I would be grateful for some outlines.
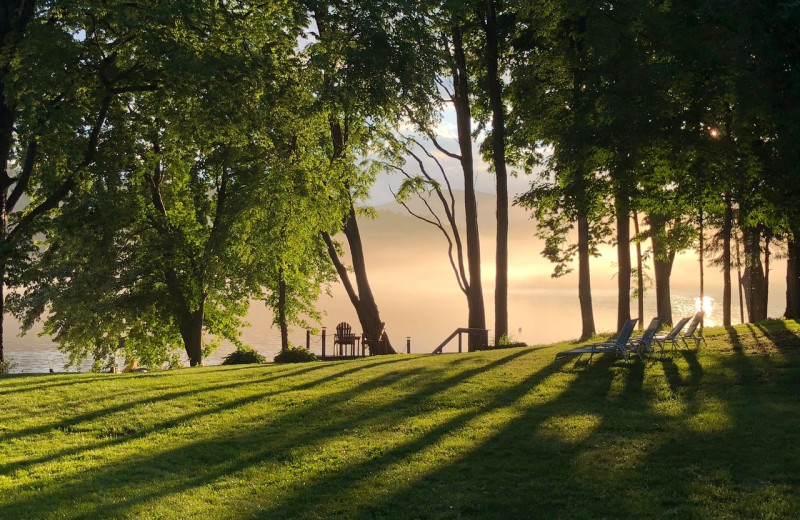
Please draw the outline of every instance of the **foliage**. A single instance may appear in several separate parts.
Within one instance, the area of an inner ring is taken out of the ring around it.
[[[0,364],[0,375],[6,375],[16,368],[17,364],[9,359],[4,359]]]
[[[123,336],[125,354],[152,365],[167,363],[173,350],[182,346],[195,366],[223,338],[239,344],[239,329],[251,298],[261,295],[258,248],[262,245],[265,213],[253,210],[271,198],[299,198],[314,189],[304,184],[305,192],[270,191],[274,176],[283,168],[294,139],[291,128],[298,127],[313,100],[302,92],[295,46],[303,21],[278,5],[230,11],[223,5],[207,6],[154,1],[146,11],[131,5],[75,18],[73,31],[83,31],[101,48],[118,41],[127,42],[117,55],[130,69],[131,81],[140,86],[110,103],[102,141],[87,177],[42,227],[45,239],[32,264],[15,282],[25,287],[24,293],[10,297],[9,304],[29,328],[46,310],[45,332],[54,336],[74,364],[90,355],[99,360],[114,355]],[[97,16],[108,31],[96,29]],[[204,333],[213,339],[203,344]]]
[[[317,359],[316,355],[311,352],[307,349],[303,347],[295,347],[289,346],[281,351],[273,360],[277,363],[298,363],[316,361]]]
[[[239,348],[227,355],[221,365],[261,364],[268,362],[265,357],[254,350],[249,348]]]
[[[0,378],[2,436],[9,441],[0,444],[4,473],[0,480],[0,518],[76,517],[245,519],[259,517],[292,518],[601,518],[674,516],[680,518],[795,518],[799,516],[797,429],[791,420],[775,420],[776,412],[788,418],[800,415],[798,325],[790,321],[705,330],[709,345],[697,350],[668,351],[663,360],[641,363],[595,357],[593,364],[553,363],[553,354],[572,344],[447,356],[404,356],[298,366],[209,367],[175,373],[117,375],[91,374]]]

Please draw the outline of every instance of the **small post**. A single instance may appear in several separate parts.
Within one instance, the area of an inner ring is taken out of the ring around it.
[[[459,331],[458,336],[458,352],[461,353],[462,353],[462,335],[461,331]]]
[[[411,337],[407,337],[407,345],[406,343],[407,350],[407,354],[410,354],[411,344]]]
[[[324,358],[326,355],[326,327],[322,327],[321,330],[321,339],[322,357]]]
[[[311,331],[310,329],[306,329],[306,349],[310,350],[310,343]]]

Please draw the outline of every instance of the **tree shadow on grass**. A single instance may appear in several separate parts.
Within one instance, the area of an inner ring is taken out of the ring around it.
[[[327,398],[287,408],[267,418],[257,427],[236,427],[210,439],[196,442],[166,452],[107,464],[68,482],[57,482],[42,490],[19,489],[15,498],[0,507],[0,518],[19,510],[44,512],[57,509],[59,503],[70,497],[79,497],[101,489],[111,495],[92,504],[80,504],[85,511],[79,515],[98,516],[122,514],[138,502],[187,491],[193,487],[205,485],[256,464],[277,463],[292,459],[292,451],[299,446],[322,443],[348,429],[374,421],[376,416],[392,416],[400,407],[390,402],[349,414],[336,413],[338,407],[350,405],[354,399],[368,392],[377,392],[408,379],[408,372],[395,371],[331,393]],[[156,432],[167,432],[190,421],[223,414],[265,400],[272,392],[264,392],[228,402],[206,410],[180,416],[138,432],[123,435],[106,443],[105,447],[134,442]],[[499,359],[493,363],[458,373],[448,378],[435,377],[435,372],[420,370],[414,377],[430,377],[428,383],[418,382],[419,394],[436,393],[495,366],[500,366],[525,353],[520,352]],[[127,489],[125,501],[114,495],[114,489],[106,485],[117,482]],[[59,455],[58,459],[67,459],[80,453],[80,448]],[[297,388],[311,384],[306,383],[281,391],[298,393]],[[313,426],[298,428],[298,424]]]
[[[797,492],[800,481],[800,455],[797,428],[787,428],[786,420],[800,412],[800,399],[786,404],[780,396],[755,388],[730,389],[736,377],[753,377],[768,368],[768,358],[724,358],[718,367],[705,371],[695,352],[687,352],[676,364],[673,386],[686,385],[685,410],[676,417],[659,413],[641,365],[625,368],[625,394],[612,400],[580,398],[586,395],[598,395],[614,376],[609,366],[587,371],[554,400],[529,406],[524,414],[462,458],[448,462],[361,512],[358,518],[380,517],[409,506],[410,516],[422,518],[636,518],[669,515],[680,517],[796,517],[800,509]],[[800,364],[793,363],[793,377],[800,375]]]
[[[678,517],[714,517],[720,511],[740,511],[739,517],[763,516],[755,499],[789,518],[797,508],[797,493],[776,492],[773,483],[796,492],[800,473],[797,432],[773,420],[777,411],[793,418],[800,409],[796,392],[787,400],[780,385],[800,375],[800,363],[792,360],[787,371],[774,373],[769,357],[733,356],[717,359],[708,367],[695,351],[680,353],[663,370],[671,388],[685,388],[681,412],[663,415],[652,381],[655,365],[601,361],[570,371],[563,363],[548,363],[525,375],[527,349],[478,366],[455,364],[433,369],[420,357],[412,370],[377,374],[354,385],[333,379],[323,383],[330,388],[324,400],[305,401],[303,391],[288,389],[287,404],[255,424],[230,425],[214,434],[168,450],[106,462],[92,470],[38,489],[26,487],[0,501],[0,517],[59,515],[68,518],[157,516],[167,503],[178,518],[195,492],[211,493],[208,516],[231,518],[378,518],[402,516],[416,518],[545,518],[652,517],[666,514]],[[121,436],[112,444],[127,449],[154,432],[181,435],[180,424],[211,420],[272,399],[268,389],[148,427],[146,431]],[[484,395],[473,395],[487,373],[501,373],[504,385]],[[736,388],[737,380],[763,377],[778,377],[777,385]],[[385,435],[388,441],[354,445],[347,442],[357,435]],[[433,422],[415,429],[413,424],[428,418]],[[739,493],[746,505],[733,506]]]

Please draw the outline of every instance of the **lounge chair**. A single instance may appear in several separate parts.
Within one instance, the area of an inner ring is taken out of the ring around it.
[[[660,335],[656,335],[654,339],[661,348],[663,353],[665,343],[670,342],[675,350],[678,346],[678,342],[677,344],[678,336],[681,331],[691,319],[691,317],[684,317],[676,323],[676,325],[666,334]]]
[[[654,317],[641,337],[629,339],[629,344],[635,349],[641,360],[641,352],[645,351],[652,356],[653,351],[652,344],[661,324],[662,320],[660,317]]]
[[[704,315],[702,311],[695,314],[685,333],[680,338],[688,349],[689,346],[686,340],[690,339],[695,341],[695,346],[699,348],[700,341],[706,342],[699,327]]]
[[[614,342],[606,342],[593,344],[557,353],[555,359],[570,355],[578,355],[579,357],[584,354],[590,354],[590,363],[594,354],[615,352],[622,355],[626,361],[629,359],[629,353],[632,349],[641,358],[641,356],[637,350],[629,345],[629,340],[632,332],[638,320],[628,320],[623,326],[618,336]]]

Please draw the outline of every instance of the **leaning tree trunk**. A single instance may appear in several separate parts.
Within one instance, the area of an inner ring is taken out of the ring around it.
[[[617,194],[615,202],[616,206],[617,241],[618,271],[618,310],[617,331],[621,330],[630,317],[631,262],[630,245],[630,206],[628,196],[621,194]]]
[[[461,153],[460,160],[464,177],[467,255],[469,276],[469,283],[467,287],[468,311],[468,328],[486,329],[486,323],[481,276],[480,240],[478,227],[477,204],[474,187],[474,171],[472,149],[471,114],[468,86],[468,75],[466,59],[463,46],[463,29],[458,26],[452,26],[453,57],[454,100],[459,148]],[[483,338],[482,334],[469,334],[468,351],[473,351],[486,346],[482,344]]]
[[[344,230],[352,260],[352,266],[356,281],[355,288],[350,279],[349,272],[340,259],[330,235],[325,232],[322,236],[326,243],[330,258],[355,309],[365,338],[370,341],[370,355],[395,354],[388,335],[384,333],[384,323],[381,319],[378,307],[371,289],[367,274],[366,262],[354,207],[351,203],[348,215],[345,221]]]
[[[798,271],[798,267],[800,259],[800,243],[794,238],[800,236],[800,228],[795,234],[794,230],[792,236],[788,241],[787,248],[787,266],[786,281],[787,285],[785,318],[799,320],[800,318],[800,271]]]
[[[596,334],[593,312],[590,276],[590,249],[589,242],[590,238],[589,221],[585,216],[578,216],[578,239],[579,275],[578,285],[581,314],[582,326],[581,340],[585,340]]]

